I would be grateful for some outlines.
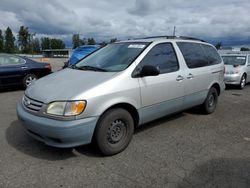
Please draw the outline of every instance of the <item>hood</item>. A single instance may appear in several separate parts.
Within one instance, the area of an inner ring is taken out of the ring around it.
[[[28,87],[25,92],[26,95],[31,98],[42,102],[47,103],[54,101],[63,100],[70,100],[74,97],[100,84],[101,84],[110,79],[114,76],[115,72],[102,72],[90,71],[71,69],[67,68],[57,72],[44,77],[38,80]]]

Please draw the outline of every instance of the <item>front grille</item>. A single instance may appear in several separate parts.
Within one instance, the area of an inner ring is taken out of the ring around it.
[[[24,96],[23,99],[23,105],[28,109],[35,112],[39,112],[41,109],[43,105],[43,102],[38,101],[30,98],[26,96]]]

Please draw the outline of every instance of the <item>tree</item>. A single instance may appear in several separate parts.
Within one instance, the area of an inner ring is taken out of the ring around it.
[[[3,34],[1,29],[0,31],[0,52],[4,52],[4,39]]]
[[[84,45],[87,44],[87,40],[88,39],[84,38],[80,40],[80,45]]]
[[[5,32],[5,45],[4,43],[5,48],[5,52],[10,53],[14,53],[15,49],[15,44],[14,46],[15,38],[13,35],[12,31],[8,26]]]
[[[22,53],[29,53],[31,50],[31,46],[32,42],[30,38],[30,35],[28,27],[21,26],[18,33],[18,44],[20,49]]]
[[[64,41],[60,39],[52,38],[50,43],[51,45],[51,49],[64,49],[65,47]]]
[[[110,43],[113,43],[117,41],[117,38],[112,38],[110,41]]]
[[[32,43],[32,45],[34,53],[40,53],[41,52],[40,43],[39,39],[37,38],[35,38]]]
[[[222,42],[218,42],[215,46],[217,50],[221,49],[222,45]]]
[[[96,44],[96,40],[95,42],[94,38],[88,38],[88,45],[95,45]]]
[[[108,44],[104,41],[100,43],[101,48],[102,47],[107,45]]]
[[[42,37],[41,40],[41,46],[42,50],[49,49],[51,49],[50,38],[46,37]]]
[[[73,49],[74,49],[80,46],[80,42],[81,43],[79,34],[73,34],[72,39],[72,43]]]
[[[250,49],[245,47],[243,47],[239,50],[242,51],[250,51]]]

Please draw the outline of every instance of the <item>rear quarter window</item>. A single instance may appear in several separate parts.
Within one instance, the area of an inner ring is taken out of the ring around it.
[[[208,66],[208,62],[206,54],[205,55],[203,48],[202,50],[201,44],[197,43],[185,42],[177,42],[177,44],[180,50],[181,51],[186,63],[189,69],[190,68],[197,68],[201,67]]]
[[[205,54],[206,54],[208,62],[208,65],[212,65],[219,64],[223,61],[222,60],[220,56],[215,48],[209,45],[201,44],[201,45],[203,49]]]

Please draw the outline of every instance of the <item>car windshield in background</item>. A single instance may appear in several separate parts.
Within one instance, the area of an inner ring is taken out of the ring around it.
[[[246,57],[244,56],[222,56],[223,60],[225,65],[245,65],[246,61]]]
[[[123,42],[125,43],[118,43],[110,44],[100,49],[94,53],[81,60],[81,61],[76,64],[75,68],[83,70],[105,71],[108,72],[118,72],[126,69],[139,54],[145,49],[148,44],[149,43],[143,42],[134,43],[127,42]]]

